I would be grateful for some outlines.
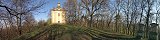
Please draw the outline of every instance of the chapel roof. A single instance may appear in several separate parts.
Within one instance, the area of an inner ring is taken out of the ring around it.
[[[67,11],[63,8],[61,8],[60,3],[61,2],[58,2],[57,7],[52,9],[54,11]]]

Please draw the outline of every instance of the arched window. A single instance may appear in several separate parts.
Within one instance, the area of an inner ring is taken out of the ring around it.
[[[60,16],[60,13],[58,13],[58,16]]]

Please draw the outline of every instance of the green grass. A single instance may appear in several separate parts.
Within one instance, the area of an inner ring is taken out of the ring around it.
[[[69,38],[71,38],[75,39],[75,37],[80,37],[81,36],[82,37],[83,36],[84,38],[84,35],[88,36],[88,38],[91,37],[91,38],[104,39],[109,37],[112,38],[135,38],[135,36],[126,35],[124,34],[112,33],[101,30],[95,28],[85,27],[76,26],[64,24],[55,24],[53,25],[47,26],[44,28],[40,28],[32,32],[24,34],[20,36],[15,38],[14,40],[19,40],[23,39],[24,40],[31,39],[39,35],[44,32],[49,33],[50,30],[52,32],[51,36],[53,36],[57,35],[55,36],[62,35],[58,38],[62,38],[60,37],[64,38],[67,37],[63,35],[70,35]],[[76,34],[77,36],[75,36]],[[79,34],[80,36],[78,36]]]

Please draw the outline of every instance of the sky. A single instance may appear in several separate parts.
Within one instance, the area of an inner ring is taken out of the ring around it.
[[[49,14],[51,9],[57,7],[57,3],[60,2],[61,4],[61,8],[63,5],[63,3],[67,0],[46,0],[47,2],[47,4],[42,7],[44,8],[38,11],[41,13],[33,14],[36,21],[37,20],[38,21],[43,20],[47,20],[49,18]]]
[[[46,6],[45,4],[42,10],[39,11],[43,13],[34,14],[35,21],[36,20],[38,21],[43,20],[47,20],[49,18],[49,14],[51,9],[57,7],[57,3],[60,2],[61,4],[61,8],[66,0],[46,0],[47,2]],[[113,1],[114,0],[112,0],[112,1]]]

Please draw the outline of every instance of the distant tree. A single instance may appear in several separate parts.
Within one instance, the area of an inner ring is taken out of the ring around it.
[[[51,19],[52,18],[48,18],[47,21],[47,25],[51,25],[52,24]]]
[[[83,9],[87,10],[87,15],[90,20],[89,22],[88,22],[90,27],[92,27],[93,16],[98,9],[99,11],[102,7],[102,6],[106,4],[106,0],[81,0],[82,3],[81,6]]]
[[[121,15],[120,14],[116,14],[115,19],[115,26],[116,28],[114,29],[117,29],[116,32],[120,32],[121,29],[120,29],[122,26],[121,22],[122,23],[121,19]]]
[[[74,20],[76,20],[78,16],[77,17],[78,13],[78,5],[79,7],[78,2],[77,0],[66,0],[65,4],[64,2],[64,7],[67,11],[66,16],[67,16],[67,20],[69,23],[73,23],[73,25],[76,21]]]
[[[156,9],[155,8],[156,12],[156,20],[155,18],[156,22],[156,23],[160,22],[159,20],[160,14],[160,1],[158,0],[156,0],[154,5]]]
[[[152,0],[146,0],[146,4],[147,4],[145,11],[146,9],[145,13],[146,11],[146,18],[145,22],[146,28],[145,26],[146,30],[146,32],[145,30],[146,34],[145,38],[147,38],[148,40],[149,30],[149,23],[152,23],[150,21],[151,13],[154,1]]]
[[[23,28],[22,29],[23,33],[30,32],[32,31],[35,26],[37,26],[37,23],[32,14],[28,14],[27,16],[26,14],[23,22],[22,25]]]

